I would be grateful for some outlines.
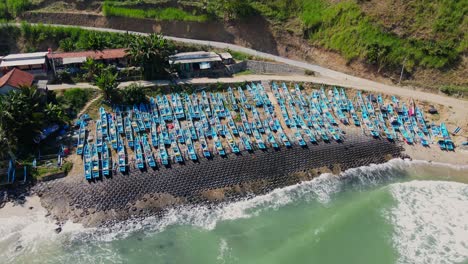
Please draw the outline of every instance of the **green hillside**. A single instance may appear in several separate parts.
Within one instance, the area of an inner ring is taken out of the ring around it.
[[[98,12],[107,16],[119,16],[160,20],[173,20],[203,22],[247,19],[253,16],[263,16],[278,30],[285,30],[305,39],[312,45],[337,52],[349,62],[356,60],[372,66],[379,72],[383,71],[396,74],[404,64],[406,72],[410,73],[420,70],[432,70],[443,72],[454,69],[466,68],[466,56],[468,49],[468,39],[466,33],[468,29],[468,5],[466,0],[414,0],[410,1],[390,0],[209,0],[199,1],[177,0],[125,0],[87,1],[87,5],[83,5],[82,0],[59,1],[41,0],[0,0],[0,18],[11,19],[26,9],[50,12],[75,10],[79,12]],[[93,10],[84,10],[88,5]]]

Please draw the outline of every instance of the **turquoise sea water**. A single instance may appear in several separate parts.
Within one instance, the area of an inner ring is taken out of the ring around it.
[[[209,209],[205,207],[179,208],[171,211],[162,220],[148,219],[142,222],[130,222],[108,229],[86,229],[76,224],[66,224],[62,233],[56,235],[53,230],[54,225],[40,215],[22,219],[0,220],[0,263],[335,263],[360,263],[468,263],[468,167],[460,167],[394,160],[386,164],[360,168],[347,171],[340,176],[324,175],[309,182],[276,190],[269,194]]]

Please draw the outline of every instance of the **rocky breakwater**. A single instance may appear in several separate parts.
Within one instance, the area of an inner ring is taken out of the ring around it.
[[[317,145],[309,145],[304,148],[297,146],[287,149],[249,152],[244,152],[239,155],[231,154],[224,158],[218,157],[211,160],[203,159],[196,163],[176,164],[169,168],[158,168],[157,170],[141,171],[133,169],[127,174],[119,174],[93,182],[86,181],[83,176],[81,181],[71,181],[65,178],[39,184],[35,188],[45,208],[60,222],[69,220],[80,222],[87,226],[97,226],[112,222],[162,214],[169,208],[182,205],[202,203],[218,203],[242,198],[248,196],[266,193],[276,188],[287,186],[311,179],[325,172],[332,172],[336,174],[344,170],[365,165],[383,163],[392,158],[400,157],[402,149],[400,145],[386,140],[374,139],[365,136],[348,134],[344,143],[321,143]]]

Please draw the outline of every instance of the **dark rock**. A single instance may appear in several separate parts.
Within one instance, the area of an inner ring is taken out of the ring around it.
[[[57,234],[61,233],[62,229],[61,227],[57,227],[55,230],[55,231]]]

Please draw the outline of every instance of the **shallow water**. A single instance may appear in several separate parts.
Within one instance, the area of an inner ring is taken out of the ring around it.
[[[341,175],[341,179],[331,175],[323,175],[312,181],[276,190],[266,195],[209,209],[204,207],[182,208],[172,210],[162,220],[148,219],[142,222],[130,222],[108,229],[85,229],[76,224],[66,224],[61,234],[55,234],[53,224],[39,214],[23,218],[0,218],[0,263],[331,263],[468,263],[468,167],[457,167],[440,164],[394,160],[386,164],[349,170]]]

